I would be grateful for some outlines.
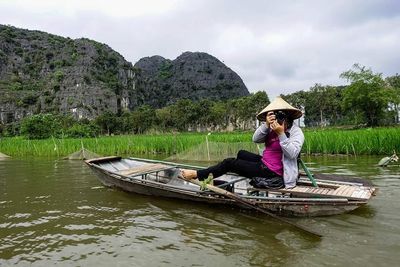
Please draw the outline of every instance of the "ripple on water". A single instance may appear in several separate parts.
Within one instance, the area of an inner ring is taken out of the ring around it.
[[[28,218],[32,216],[32,214],[30,213],[15,213],[17,214],[10,215],[9,214],[8,219],[21,218]]]
[[[10,228],[15,228],[22,227],[26,227],[26,228],[39,225],[44,224],[49,222],[49,220],[45,218],[40,218],[35,220],[29,221],[16,223],[12,223],[7,227]]]
[[[111,212],[115,212],[119,211],[119,208],[108,207],[94,206],[81,206],[77,207],[77,209],[82,210],[91,210],[100,211]]]
[[[47,212],[45,213],[52,214],[59,214],[63,212],[60,210],[49,210],[44,212]]]

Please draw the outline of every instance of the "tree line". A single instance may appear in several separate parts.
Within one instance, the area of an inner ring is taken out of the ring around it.
[[[24,118],[19,122],[13,123],[6,125],[0,125],[0,134],[4,136],[11,136],[22,135],[30,139],[44,139],[52,136],[57,137],[70,137],[74,138],[85,137],[92,137],[100,135],[127,134],[139,134],[151,132],[194,131],[216,131],[247,130],[253,128],[256,123],[256,114],[269,103],[269,98],[265,92],[257,92],[248,96],[224,101],[215,101],[207,100],[193,101],[186,99],[181,99],[172,105],[157,109],[144,105],[131,112],[126,111],[119,114],[115,114],[110,112],[106,112],[91,121],[86,119],[76,120],[71,115],[49,114],[39,114]]]
[[[303,110],[304,114],[304,125],[311,127],[315,126],[342,125],[365,126],[369,127],[398,124],[399,123],[400,101],[400,74],[384,78],[381,73],[375,73],[370,69],[355,63],[351,69],[342,73],[340,77],[351,83],[347,86],[324,86],[320,84],[316,84],[307,91],[300,91],[290,94],[281,96],[295,106]]]
[[[140,107],[133,111],[116,114],[109,112],[104,113],[92,121],[86,119],[78,120],[69,115],[51,114],[39,114],[28,117],[19,122],[4,125],[0,125],[0,136],[11,136],[22,135],[31,139],[39,139],[52,137],[92,137],[100,135],[125,134],[138,134],[152,132],[185,131],[216,131],[253,130],[256,124],[256,114],[271,102],[265,92],[261,91],[245,97],[223,101],[215,101],[207,100],[193,101],[186,99],[179,100],[174,104],[160,109],[156,109],[146,105]],[[304,112],[304,123],[306,127],[348,125],[361,127],[366,126],[394,125],[399,123],[400,99],[400,74],[384,78],[380,74],[356,63],[351,69],[342,73],[340,77],[351,83],[347,86],[333,86],[316,84],[307,91],[301,91],[281,96],[291,104]]]

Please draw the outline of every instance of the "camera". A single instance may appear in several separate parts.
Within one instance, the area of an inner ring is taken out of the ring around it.
[[[285,112],[281,111],[276,111],[275,113],[274,111],[275,117],[276,119],[279,124],[282,125],[285,120],[286,120],[287,116]]]

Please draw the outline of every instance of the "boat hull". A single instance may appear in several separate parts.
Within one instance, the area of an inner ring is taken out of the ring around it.
[[[195,186],[188,187],[188,186],[183,187],[174,185],[170,185],[152,180],[142,179],[133,179],[119,174],[118,172],[103,168],[97,163],[106,161],[90,160],[86,162],[96,174],[98,178],[104,186],[116,188],[128,192],[137,194],[179,199],[183,200],[207,203],[214,205],[224,205],[235,206],[244,209],[248,208],[231,199],[222,197],[212,192],[207,192],[201,191]],[[293,217],[309,217],[335,215],[340,214],[354,210],[366,204],[366,201],[351,201],[343,199],[302,198],[280,197],[253,197],[249,196],[257,205],[279,215]],[[108,159],[114,161],[120,160],[119,156]]]

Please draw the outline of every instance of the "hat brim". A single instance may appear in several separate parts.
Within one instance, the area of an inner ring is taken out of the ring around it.
[[[302,113],[300,110],[284,109],[277,109],[273,110],[262,111],[257,115],[257,119],[260,121],[266,121],[266,116],[268,112],[272,111],[276,111],[281,110],[286,112],[289,118],[294,120],[299,118],[302,117],[303,114]]]
[[[276,97],[274,101],[273,101],[266,107],[257,115],[257,119],[261,121],[266,121],[266,114],[271,111],[277,111],[281,110],[286,112],[289,118],[294,120],[295,119],[299,118],[303,115],[301,111],[288,103],[280,97]]]

